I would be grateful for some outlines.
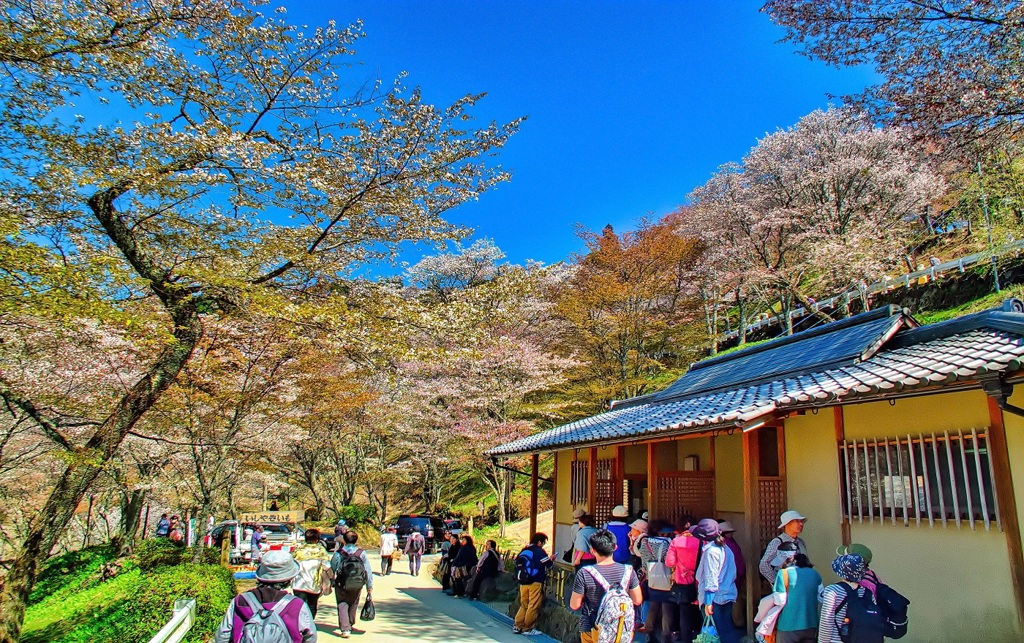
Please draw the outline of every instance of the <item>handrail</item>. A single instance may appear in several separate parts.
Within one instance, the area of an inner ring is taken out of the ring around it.
[[[195,623],[196,599],[177,599],[173,607],[173,616],[169,621],[148,643],[180,643]]]
[[[840,301],[845,305],[856,299],[864,300],[868,295],[886,292],[892,287],[909,287],[914,282],[922,278],[933,280],[945,273],[955,270],[963,273],[969,267],[1000,256],[1024,249],[1024,239],[1005,246],[994,252],[980,252],[891,278],[886,278],[872,284],[846,291],[823,300],[814,302],[813,308],[815,312],[825,309],[835,308]],[[782,314],[774,315],[762,313],[757,320],[745,325],[746,332],[755,331],[763,327],[782,323]],[[795,319],[809,314],[802,305],[789,311],[789,317]],[[730,340],[739,336],[739,330],[730,330],[722,335],[723,340]]]

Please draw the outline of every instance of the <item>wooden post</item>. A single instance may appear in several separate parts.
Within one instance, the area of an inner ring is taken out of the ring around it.
[[[743,432],[744,507],[746,516],[746,537],[748,550],[754,554],[745,557],[747,569],[746,577],[747,593],[746,612],[747,634],[753,635],[755,611],[760,599],[760,574],[758,568],[761,553],[759,538],[761,518],[759,500],[759,455],[758,436],[755,431]]]
[[[531,537],[537,530],[538,491],[539,463],[539,454],[533,453],[532,458],[531,485],[529,531]]]
[[[833,410],[835,433],[837,448],[839,479],[839,490],[845,486],[844,476],[845,464],[842,452],[845,447],[845,428],[844,415],[842,406],[835,406]],[[851,527],[846,511],[841,511],[840,521],[841,525],[841,540],[843,545],[848,545],[852,543],[851,531]],[[840,504],[842,507],[842,500]]]
[[[988,446],[994,472],[994,483],[999,505],[1000,517],[1008,548],[1011,577],[1017,610],[1018,624],[1024,623],[1024,552],[1021,541],[1021,530],[1019,522],[1010,462],[1006,437],[1003,413],[995,399],[987,396],[988,407],[991,425],[987,436]]]
[[[627,506],[628,502],[623,491],[625,484],[625,446],[619,445],[616,449],[615,467],[613,475],[613,493],[616,498],[621,499],[628,512],[632,513],[632,510]],[[614,504],[621,504],[618,502]]]
[[[647,443],[647,450],[648,488],[648,505],[649,519],[653,520],[659,515],[658,498],[658,481],[659,477],[656,447],[656,443]]]
[[[597,464],[598,447],[591,447],[589,451],[587,501],[587,512],[592,516],[596,515]]]
[[[716,466],[715,434],[709,435],[709,470],[714,471]]]

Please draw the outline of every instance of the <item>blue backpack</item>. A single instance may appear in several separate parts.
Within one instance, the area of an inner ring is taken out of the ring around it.
[[[535,553],[527,547],[519,553],[515,561],[514,572],[515,579],[521,584],[530,584],[542,581],[541,575],[542,573],[535,559]]]

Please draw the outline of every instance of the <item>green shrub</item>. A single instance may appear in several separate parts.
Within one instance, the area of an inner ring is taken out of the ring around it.
[[[337,519],[344,519],[348,523],[372,523],[376,521],[376,513],[372,505],[366,504],[355,504],[342,506],[339,511]]]
[[[39,602],[52,595],[59,593],[66,593],[84,589],[102,580],[102,567],[116,558],[114,550],[106,544],[66,553],[49,559],[42,566],[28,601],[30,605]]]
[[[209,640],[235,594],[235,583],[230,571],[219,566],[186,564],[158,567],[144,573],[136,568],[63,600],[46,599],[28,609],[22,643],[94,643],[148,640],[171,618],[174,600],[182,598],[195,598],[197,603],[196,622],[185,641],[196,643]]]
[[[147,571],[161,566],[176,565],[182,562],[185,557],[187,561],[188,552],[185,547],[166,538],[153,538],[144,540],[136,547],[135,555],[142,570]]]

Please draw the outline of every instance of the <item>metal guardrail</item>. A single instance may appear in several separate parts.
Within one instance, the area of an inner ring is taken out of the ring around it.
[[[893,278],[887,278],[861,288],[856,288],[814,303],[813,307],[814,313],[823,309],[833,309],[840,305],[845,306],[855,299],[866,300],[869,295],[886,292],[895,287],[908,287],[922,279],[933,281],[938,277],[953,271],[965,272],[967,268],[1024,249],[1024,239],[1002,247],[995,253],[983,252],[964,256],[955,260],[934,265]],[[773,315],[762,313],[760,318],[745,325],[746,331],[751,332],[767,326],[783,323],[783,314]],[[789,318],[794,319],[803,317],[809,313],[802,305],[789,311]],[[722,335],[723,339],[730,340],[739,336],[739,330],[730,330]]]
[[[169,621],[148,643],[180,643],[195,623],[196,605],[195,599],[180,599],[175,601],[173,609],[173,616]]]

